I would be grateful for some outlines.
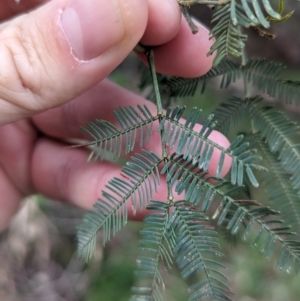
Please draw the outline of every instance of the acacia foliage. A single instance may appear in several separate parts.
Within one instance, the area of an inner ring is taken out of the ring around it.
[[[226,231],[226,235],[238,236],[268,258],[276,256],[278,268],[299,273],[300,263],[300,243],[295,232],[300,226],[299,188],[300,184],[300,155],[297,141],[299,129],[298,125],[277,109],[264,103],[264,97],[249,92],[252,87],[277,101],[289,104],[299,104],[300,82],[279,77],[285,68],[280,64],[260,59],[245,59],[244,49],[247,36],[241,29],[253,26],[268,28],[270,23],[288,18],[291,14],[281,17],[283,2],[280,0],[277,12],[273,9],[268,1],[231,1],[219,2],[212,21],[217,23],[210,33],[216,40],[209,54],[217,50],[213,69],[200,78],[189,79],[159,75],[155,72],[153,52],[145,47],[151,70],[142,80],[142,88],[148,85],[152,87],[151,93],[159,109],[154,116],[146,106],[122,107],[114,112],[120,126],[101,120],[88,123],[84,130],[93,140],[84,145],[92,147],[90,158],[103,160],[114,159],[130,154],[139,147],[140,151],[134,154],[122,169],[121,175],[110,180],[92,210],[87,213],[78,229],[78,252],[86,261],[91,258],[95,249],[98,230],[103,230],[103,245],[127,224],[128,200],[134,213],[147,208],[149,213],[145,220],[141,236],[137,271],[138,280],[133,288],[132,300],[163,300],[165,287],[162,266],[170,270],[175,263],[189,284],[190,300],[232,300],[233,296],[221,259],[222,254],[218,236]],[[243,80],[245,95],[233,95],[228,99],[221,101],[215,112],[206,118],[200,130],[195,130],[201,116],[201,110],[194,108],[187,114],[184,122],[185,107],[176,106],[162,111],[162,94],[170,104],[174,97],[193,96],[198,88],[203,92],[208,81],[221,76],[221,88],[226,88],[239,79]],[[232,139],[230,146],[226,149],[210,139],[210,135],[215,128],[228,135],[233,126],[237,128],[246,118],[251,125],[249,131]],[[156,154],[142,148],[155,132],[159,132],[162,154]],[[219,151],[216,173],[213,177],[207,173],[215,150]],[[164,200],[153,200],[153,195],[165,181],[168,188]],[[230,157],[232,164],[228,178],[221,178],[225,157]],[[255,190],[261,183],[266,190],[265,199],[256,200]],[[178,5],[185,6],[201,2],[181,0]],[[185,8],[183,12],[193,30],[196,30]],[[229,59],[232,55],[237,57],[242,56],[241,64]],[[220,233],[214,229],[214,225],[218,226]],[[206,0],[205,4],[217,4]]]

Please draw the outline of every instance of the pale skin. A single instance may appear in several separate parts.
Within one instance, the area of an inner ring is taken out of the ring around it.
[[[190,77],[199,76],[207,72],[211,67],[213,57],[205,57],[211,45],[207,30],[200,25],[198,34],[192,35],[185,21],[181,16],[176,0],[54,0],[50,1],[38,0],[23,0],[18,4],[12,0],[0,1],[0,115],[0,230],[5,229],[12,217],[17,211],[23,198],[34,193],[41,193],[52,198],[65,201],[85,209],[90,209],[99,196],[107,180],[112,177],[120,175],[120,167],[108,162],[87,163],[88,150],[66,148],[65,138],[87,138],[78,127],[96,118],[105,119],[116,124],[112,111],[120,106],[143,104],[147,104],[155,115],[156,107],[144,99],[120,87],[105,79],[108,74],[118,66],[140,41],[144,45],[155,46],[156,70],[167,74]],[[228,147],[229,143],[225,136],[215,131],[209,137],[224,147]],[[158,141],[159,135],[154,135],[146,147],[157,145],[154,150],[159,156],[161,152]],[[212,175],[215,171],[219,153],[215,151],[212,163],[209,170]],[[166,188],[164,184],[155,199],[165,199]],[[225,175],[231,164],[227,158],[223,171]],[[145,213],[140,213],[137,218],[142,218]],[[97,19],[97,26],[91,21]],[[77,34],[80,30],[82,25],[82,34]],[[78,8],[81,13],[76,15]]]

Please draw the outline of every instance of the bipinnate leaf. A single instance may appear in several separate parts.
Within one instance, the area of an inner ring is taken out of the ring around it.
[[[279,63],[265,60],[266,59],[250,59],[247,63],[242,69],[242,73],[246,81],[256,87],[264,93],[267,93],[270,97],[275,97],[277,101],[284,102],[290,104],[300,104],[300,81],[296,81],[279,78],[280,74],[287,68],[285,66]]]
[[[241,236],[244,241],[248,238],[250,231],[259,227],[259,231],[251,245],[254,247],[259,246],[260,253],[266,253],[267,257],[271,257],[275,250],[275,245],[280,246],[281,250],[279,256],[278,264],[280,268],[295,269],[296,273],[299,273],[300,259],[300,242],[294,239],[294,233],[287,226],[279,227],[284,221],[273,217],[280,213],[268,207],[259,206],[260,204],[252,200],[236,200],[230,196],[236,191],[236,187],[230,188],[229,183],[223,180],[214,179],[214,183],[211,182],[211,177],[207,177],[205,173],[197,168],[197,164],[193,165],[191,161],[186,161],[180,156],[171,156],[168,167],[163,169],[161,173],[166,173],[168,182],[179,195],[185,192],[185,200],[200,208],[202,212],[207,212],[218,199],[217,197],[221,197],[221,201],[218,206],[212,218],[217,220],[217,224],[221,225],[226,222],[226,228],[231,231],[231,235],[235,235],[242,229],[241,225],[248,225]],[[173,168],[174,170],[170,176],[167,171],[172,171]],[[229,212],[231,212],[230,218],[227,217]]]
[[[293,189],[300,189],[300,151],[299,149],[300,145],[296,141],[299,131],[299,127],[297,123],[292,121],[284,114],[271,106],[259,106],[263,99],[260,97],[254,97],[250,99],[249,110],[254,122],[254,128],[261,138],[265,140],[268,145],[271,152],[278,153],[278,158],[283,169],[287,172],[291,174],[291,182]]]
[[[136,110],[132,106],[126,107],[121,107],[117,110],[113,111],[122,129],[117,128],[114,124],[104,120],[97,120],[93,122],[86,123],[88,128],[80,128],[91,137],[93,141],[79,146],[93,146],[93,149],[90,155],[89,159],[93,158],[96,162],[97,158],[101,160],[108,159],[115,159],[121,156],[122,152],[127,154],[133,151],[137,140],[139,140],[139,145],[142,149],[143,144],[148,141],[153,131],[153,122],[159,118],[157,116],[153,116],[147,106],[142,106],[138,105]]]
[[[164,264],[168,269],[173,265],[173,259],[172,244],[170,240],[168,225],[169,221],[169,207],[167,203],[152,200],[146,209],[150,210],[150,214],[144,219],[144,226],[141,232],[141,236],[139,252],[140,254],[137,259],[138,268],[136,272],[137,283],[141,282],[141,285],[137,285],[132,288],[133,294],[131,301],[146,300],[163,301],[163,293],[165,286],[160,270],[161,265]]]
[[[220,250],[217,234],[212,227],[207,224],[207,217],[205,216],[192,206],[188,205],[183,201],[179,201],[174,204],[174,209],[170,218],[170,227],[175,234],[175,241],[174,254],[178,266],[184,279],[188,278],[193,275],[196,276],[197,281],[189,287],[190,295],[189,301],[195,301],[207,297],[211,297],[215,300],[224,301],[232,300],[230,296],[232,294],[230,288],[226,283],[227,277],[219,270],[225,268],[223,264],[219,263],[216,259],[223,255]]]
[[[122,170],[123,177],[111,179],[106,186],[106,190],[102,191],[102,197],[94,204],[94,208],[85,215],[82,222],[79,226],[77,231],[78,251],[79,255],[88,261],[93,255],[95,249],[97,232],[101,229],[103,230],[103,244],[110,240],[111,236],[114,236],[127,222],[128,202],[130,199],[133,212],[144,209],[150,200],[153,193],[158,191],[158,187],[160,183],[160,177],[158,171],[158,166],[162,160],[152,153],[144,150],[142,155],[138,154],[130,160]]]
[[[273,208],[279,210],[282,217],[292,228],[294,230],[300,229],[300,197],[298,193],[298,189],[293,188],[291,180],[291,174],[284,170],[278,158],[278,152],[272,152],[269,147],[265,140],[257,134],[251,136],[252,140],[256,142],[269,164],[269,171],[266,175],[262,180],[263,187],[264,187],[268,197],[268,199]]]
[[[232,0],[225,5],[217,8],[214,14],[212,19],[212,23],[216,22],[216,24],[211,31],[211,38],[215,38],[216,40],[209,51],[208,56],[216,52],[216,54],[213,63],[216,67],[222,60],[231,56],[237,57],[241,56],[248,36],[241,32],[241,27],[237,25],[242,25],[245,27],[249,27],[251,23],[250,19],[245,15],[243,11],[243,7],[235,2],[235,0]]]
[[[215,125],[214,116],[210,115],[204,122],[200,130],[197,133],[194,128],[199,119],[201,111],[195,108],[190,112],[184,124],[181,123],[180,120],[185,108],[176,107],[174,110],[168,109],[165,116],[163,116],[158,130],[165,129],[161,140],[172,150],[174,149],[176,154],[182,154],[184,160],[192,161],[193,164],[197,163],[198,168],[207,171],[212,159],[216,159],[213,156],[214,149],[220,150],[221,154],[219,158],[216,177],[220,177],[224,164],[225,156],[232,157],[231,180],[232,184],[242,185],[245,172],[252,184],[257,187],[258,183],[253,172],[253,168],[263,171],[267,169],[257,163],[262,159],[254,153],[257,151],[249,148],[249,142],[243,142],[243,136],[241,135],[236,138],[227,149],[224,148],[210,139],[210,135],[214,129]]]

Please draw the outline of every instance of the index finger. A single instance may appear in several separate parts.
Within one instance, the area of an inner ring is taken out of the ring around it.
[[[198,33],[193,35],[184,17],[183,19],[182,17],[180,29],[176,36],[168,42],[159,46],[153,47],[154,51],[156,71],[164,74],[191,78],[194,77],[198,77],[206,73],[211,69],[214,57],[214,55],[208,56],[207,55],[213,43],[209,36],[209,30],[200,23],[199,22],[195,22],[198,28]],[[144,62],[146,62],[146,56],[140,52],[139,55]]]

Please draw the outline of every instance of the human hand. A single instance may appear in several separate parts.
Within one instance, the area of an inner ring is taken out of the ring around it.
[[[68,201],[82,208],[89,209],[99,196],[107,180],[119,174],[121,168],[109,162],[86,163],[87,151],[83,149],[69,149],[64,147],[66,138],[87,138],[78,127],[95,118],[103,119],[115,123],[112,111],[120,106],[146,104],[151,110],[156,111],[154,105],[104,79],[128,54],[140,42],[145,45],[157,46],[154,51],[157,70],[166,74],[191,77],[202,75],[208,71],[212,63],[212,58],[206,56],[211,44],[208,38],[208,31],[200,25],[198,34],[192,36],[175,0],[72,0],[53,0],[49,2],[42,0],[21,0],[19,5],[12,0],[0,2],[0,80],[0,230],[6,227],[12,215],[16,212],[23,197],[36,192],[42,193],[52,198]],[[228,140],[218,132],[213,132],[210,137],[224,147],[228,146]],[[215,169],[219,155],[214,151],[215,160],[209,168],[212,173]],[[158,136],[153,135],[149,144],[153,147]],[[229,162],[225,162],[224,173],[229,169]]]

